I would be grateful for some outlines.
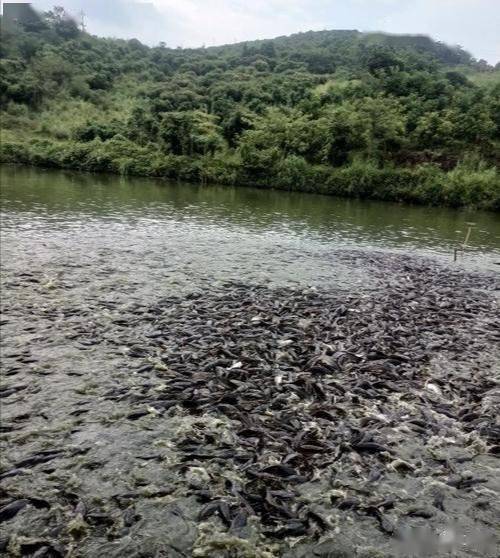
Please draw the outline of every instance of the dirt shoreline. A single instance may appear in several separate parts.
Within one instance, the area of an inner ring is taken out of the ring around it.
[[[357,287],[357,291],[288,288],[232,283],[184,296],[159,296],[157,301],[145,304],[111,297],[62,305],[56,294],[72,285],[45,285],[36,272],[3,281],[1,428],[0,549],[9,556],[257,557],[440,556],[498,556],[500,426],[496,414],[500,401],[498,276],[443,266],[427,259],[377,253],[346,252],[335,255],[347,265],[366,268],[374,280],[370,288]],[[39,303],[28,305],[16,293],[30,289],[37,292]]]

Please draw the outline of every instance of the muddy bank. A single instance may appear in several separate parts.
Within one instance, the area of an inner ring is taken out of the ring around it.
[[[61,280],[48,285],[40,272],[7,277],[3,284],[2,351],[2,446],[0,510],[2,552],[12,556],[307,557],[320,556],[498,556],[500,426],[496,416],[500,400],[498,278],[444,267],[431,261],[391,255],[344,252],[334,256],[354,270],[362,268],[372,279],[354,291],[272,287],[234,282],[181,296],[159,291],[157,301],[142,303],[116,293],[80,300],[60,293],[77,287]]]

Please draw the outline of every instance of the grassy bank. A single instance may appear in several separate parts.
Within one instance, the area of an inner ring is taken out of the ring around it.
[[[311,165],[303,158],[291,155],[268,167],[263,175],[257,176],[247,171],[239,155],[207,156],[194,159],[189,157],[163,153],[152,146],[139,146],[123,138],[114,138],[104,141],[97,139],[89,142],[60,141],[43,138],[15,138],[7,133],[0,147],[0,161],[6,163],[18,163],[49,168],[72,169],[90,172],[105,172],[126,175],[161,177],[186,181],[260,187],[309,192],[356,198],[398,201],[413,203],[456,207],[465,206],[500,211],[500,177],[497,169],[473,160],[466,161],[447,172],[432,164],[424,164],[411,168],[391,166],[380,167],[370,162],[360,161],[338,168],[325,165]]]

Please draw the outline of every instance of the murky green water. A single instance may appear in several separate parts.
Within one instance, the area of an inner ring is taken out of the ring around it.
[[[362,269],[346,269],[329,255],[334,248],[392,250],[424,254],[451,261],[454,247],[462,241],[469,221],[477,223],[470,242],[474,249],[463,258],[460,265],[498,269],[494,262],[500,261],[500,217],[493,213],[460,211],[341,199],[306,194],[223,187],[203,187],[144,179],[3,167],[1,171],[2,229],[2,254],[7,268],[44,270],[48,281],[63,273],[66,279],[78,281],[86,274],[87,288],[115,287],[128,288],[139,296],[165,288],[190,288],[240,278],[257,282],[344,285],[367,280]]]

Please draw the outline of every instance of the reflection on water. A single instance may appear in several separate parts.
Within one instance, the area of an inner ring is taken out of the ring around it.
[[[332,250],[342,248],[395,250],[420,253],[451,261],[453,249],[464,237],[468,220],[478,223],[470,241],[475,250],[467,255],[462,265],[499,269],[493,262],[500,261],[500,220],[498,214],[460,211],[341,199],[306,194],[214,186],[204,187],[146,179],[72,173],[25,168],[2,167],[1,171],[2,185],[2,256],[8,272],[40,267],[50,276],[58,273],[97,288],[103,283],[139,294],[169,285],[191,286],[233,279],[308,284],[336,283],[340,284],[366,280],[361,269],[355,274],[330,257]]]

